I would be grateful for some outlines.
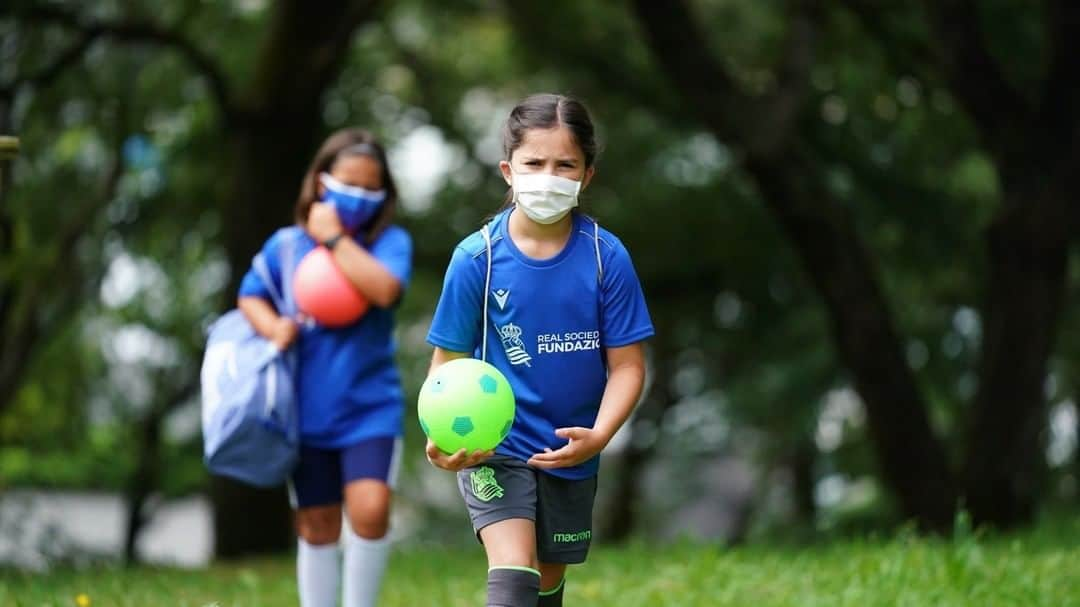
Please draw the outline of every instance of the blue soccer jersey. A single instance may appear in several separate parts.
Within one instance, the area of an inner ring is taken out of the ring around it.
[[[486,246],[480,231],[464,239],[453,252],[427,341],[448,351],[473,353],[478,359],[481,355],[483,297],[488,297],[487,360],[504,373],[513,387],[517,406],[514,427],[495,452],[525,460],[547,448],[556,449],[567,443],[553,433],[557,427],[593,427],[607,380],[604,349],[634,344],[653,335],[654,331],[630,256],[621,242],[607,230],[599,229],[600,261],[598,265],[593,221],[577,213],[573,214],[573,230],[565,247],[557,256],[540,261],[526,256],[513,244],[508,232],[509,209],[491,220],[492,262],[489,293],[483,293],[487,268]],[[554,475],[570,479],[589,478],[597,473],[598,457],[574,467],[547,470]]]
[[[299,365],[297,380],[301,438],[302,444],[325,449],[343,448],[373,437],[402,435],[404,399],[399,373],[394,363],[393,310],[372,306],[356,323],[340,328],[329,328],[316,325],[303,327],[298,343]],[[407,232],[398,226],[389,226],[368,249],[401,283],[403,291],[411,274],[412,242]],[[289,227],[277,231],[264,245],[263,251],[276,287],[282,289],[282,242],[293,238],[293,267],[318,244],[299,227]],[[258,296],[271,301],[270,292],[255,271],[249,270],[242,280],[239,296]]]

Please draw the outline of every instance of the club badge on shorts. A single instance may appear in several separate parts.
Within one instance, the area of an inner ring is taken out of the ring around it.
[[[470,481],[473,494],[479,499],[484,502],[489,502],[494,499],[502,498],[504,494],[504,490],[498,483],[493,469],[487,466],[484,466],[470,473]]]

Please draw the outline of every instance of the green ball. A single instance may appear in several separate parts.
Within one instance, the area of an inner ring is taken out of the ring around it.
[[[428,376],[421,388],[418,400],[418,416],[423,431],[441,451],[452,454],[463,448],[469,451],[494,449],[508,434],[513,423],[515,412],[515,401],[509,382],[500,371],[488,363],[472,358],[463,358],[450,361],[440,366]]]

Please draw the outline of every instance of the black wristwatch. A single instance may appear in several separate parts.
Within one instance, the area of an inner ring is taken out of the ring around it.
[[[335,247],[344,234],[338,234],[322,242],[323,246],[332,251]]]

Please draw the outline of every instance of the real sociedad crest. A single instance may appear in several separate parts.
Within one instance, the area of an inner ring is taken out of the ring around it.
[[[512,365],[523,365],[530,366],[531,357],[525,348],[525,344],[520,338],[522,333],[522,329],[516,325],[509,323],[498,329],[502,343],[508,358]]]

